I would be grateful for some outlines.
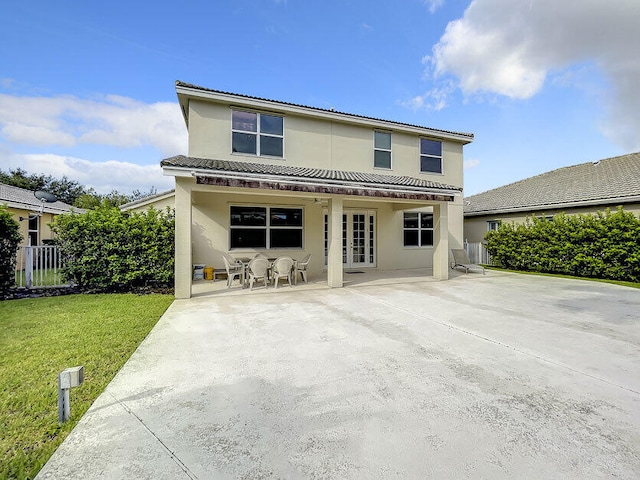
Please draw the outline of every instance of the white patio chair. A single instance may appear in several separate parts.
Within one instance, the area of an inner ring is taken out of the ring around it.
[[[259,279],[263,279],[265,288],[267,287],[269,264],[268,259],[257,256],[251,260],[248,265],[248,272],[249,278],[250,290],[252,290],[254,282]]]
[[[311,254],[307,254],[302,260],[294,263],[294,283],[298,284],[297,283],[298,274],[300,274],[304,281],[308,284],[307,272],[307,268],[311,258]]]
[[[273,263],[272,266],[272,280],[275,284],[276,290],[278,285],[278,280],[281,278],[286,278],[288,281],[290,286],[292,286],[292,279],[291,277],[293,265],[293,259],[290,257],[285,256],[277,258]]]
[[[231,288],[234,277],[238,277],[242,286],[244,282],[244,264],[238,260],[227,254],[222,253],[223,260],[227,274],[227,287]]]
[[[483,274],[486,274],[484,267],[476,264],[472,264],[465,249],[451,249],[452,254],[454,259],[453,264],[451,268],[461,267],[465,269],[465,273],[472,269],[481,269]]]

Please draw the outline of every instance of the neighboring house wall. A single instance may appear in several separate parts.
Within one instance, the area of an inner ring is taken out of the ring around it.
[[[12,214],[13,219],[19,224],[19,231],[22,238],[20,245],[27,245],[29,233],[31,232],[32,240],[33,245],[41,245],[48,240],[53,239],[53,233],[49,225],[53,221],[56,216],[50,213],[37,214],[32,210],[28,210],[8,207],[8,211]],[[34,243],[33,239],[38,237]]]
[[[30,237],[32,246],[41,245],[54,237],[53,233],[49,225],[52,223],[57,215],[70,212],[73,208],[65,203],[58,201],[51,203],[42,203],[35,196],[33,191],[24,189],[10,185],[0,184],[0,204],[6,205],[13,218],[19,225],[19,231],[22,237],[20,245],[27,245]],[[78,213],[85,210],[77,209]]]
[[[616,210],[618,206],[622,206],[624,210],[632,213],[637,216],[640,216],[640,203],[634,204],[620,204],[602,205],[576,208],[554,209],[540,210],[527,212],[505,213],[477,216],[466,216],[464,219],[464,239],[468,242],[482,242],[489,228],[489,222],[514,223],[525,223],[527,218],[536,217],[551,217],[560,213],[568,215],[587,214],[594,214],[598,212],[603,212],[608,208],[612,211]]]

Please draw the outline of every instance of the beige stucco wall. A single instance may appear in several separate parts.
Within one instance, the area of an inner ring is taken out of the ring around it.
[[[28,226],[29,222],[27,220],[30,214],[33,214],[33,211],[8,207],[8,211],[12,214],[13,219],[19,224],[19,231],[22,238],[20,245],[27,245]],[[49,213],[42,213],[39,219],[39,244],[41,245],[44,240],[48,240],[53,238],[53,234],[49,225],[52,221],[53,223],[54,215]],[[20,221],[20,217],[24,217],[24,220]]]
[[[497,220],[506,223],[524,223],[528,217],[534,216],[552,216],[562,212],[568,215],[585,214],[591,214],[605,211],[607,207],[614,211],[617,207],[617,205],[606,206],[601,204],[600,206],[560,209],[555,209],[533,212],[521,212],[509,214],[504,214],[481,216],[472,216],[464,218],[464,239],[469,242],[482,242],[488,229],[487,221],[493,221]],[[640,204],[623,204],[624,210],[634,213],[636,216],[640,216]]]
[[[231,106],[193,100],[189,104],[189,155],[195,157],[255,162],[279,165],[285,165],[408,176],[425,179],[462,188],[462,144],[440,139],[443,143],[443,174],[428,174],[420,172],[419,136],[397,130],[384,130],[392,132],[392,169],[377,169],[373,167],[374,127],[343,123],[277,111],[272,112],[284,115],[284,158],[258,157],[254,155],[231,153]]]
[[[174,209],[175,203],[175,198],[173,194],[160,198],[147,202],[142,203],[131,207],[126,209],[127,211],[134,212],[142,212],[147,210],[153,206],[154,209],[163,211],[167,209],[167,208]]]
[[[192,263],[202,263],[217,269],[224,269],[219,251],[229,252],[236,257],[251,257],[260,251],[270,257],[288,255],[294,258],[301,258],[307,253],[312,253],[312,259],[309,269],[311,273],[319,273],[325,270],[324,261],[324,242],[323,235],[325,206],[316,204],[312,198],[299,198],[283,196],[273,196],[220,192],[208,192],[201,191],[193,193]],[[239,249],[229,250],[229,210],[231,205],[289,206],[302,208],[304,217],[303,238],[304,247],[300,249]],[[376,267],[380,270],[386,270],[420,268],[431,268],[433,263],[433,247],[409,248],[403,246],[403,210],[394,210],[394,204],[387,202],[378,202],[344,197],[344,212],[352,210],[374,212],[376,220]],[[429,207],[420,210],[431,211]]]

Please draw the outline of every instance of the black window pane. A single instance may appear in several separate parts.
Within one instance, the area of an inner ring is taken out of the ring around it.
[[[247,134],[234,132],[232,138],[232,150],[233,152],[253,154],[257,154],[256,143],[256,135],[251,134]]]
[[[375,150],[374,153],[374,166],[378,168],[391,168],[391,152]]]
[[[422,213],[421,216],[421,227],[424,228],[433,228],[433,216],[432,214],[428,214]]]
[[[302,248],[302,229],[272,229],[270,231],[270,248]]]
[[[233,226],[237,225],[244,226],[266,226],[266,209],[258,207],[245,207],[231,206],[231,213],[230,224]]]
[[[275,137],[263,136],[261,134],[260,141],[260,151],[261,155],[266,155],[279,157],[283,157],[283,139],[279,137]]]
[[[266,229],[255,229],[233,228],[229,230],[231,231],[230,248],[266,248]]]
[[[429,246],[433,245],[433,230],[422,230],[421,233],[421,246]]]
[[[240,130],[253,132],[257,131],[257,113],[238,111],[232,111],[232,128],[235,130]]]
[[[302,209],[276,208],[271,208],[270,213],[270,226],[302,226]]]
[[[418,228],[418,213],[404,213],[404,228]]]
[[[423,155],[442,156],[442,144],[441,142],[424,139],[421,139],[420,144],[420,153]]]
[[[263,114],[260,119],[260,129],[261,133],[265,133],[279,135],[283,135],[283,118],[278,116],[267,115]]]
[[[442,166],[441,159],[437,158],[421,156],[420,160],[421,166],[421,172],[442,173]]]
[[[416,230],[405,230],[404,233],[404,246],[418,246],[418,231]]]
[[[382,149],[391,150],[391,133],[379,132],[375,131],[374,134],[374,144],[375,148]]]

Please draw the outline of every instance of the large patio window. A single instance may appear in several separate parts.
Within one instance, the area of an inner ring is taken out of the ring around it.
[[[232,110],[232,152],[261,156],[283,157],[283,139],[284,135],[283,124],[284,118],[280,116],[246,111]]]
[[[404,215],[403,234],[404,238],[404,246],[414,246],[416,247],[433,246],[433,213],[413,212],[405,212]]]
[[[275,249],[282,248],[303,248],[303,208],[273,207],[246,206],[230,206],[230,249],[255,248]]]

